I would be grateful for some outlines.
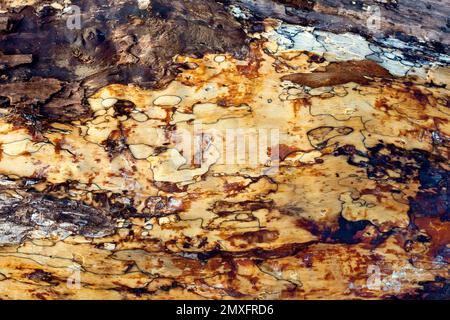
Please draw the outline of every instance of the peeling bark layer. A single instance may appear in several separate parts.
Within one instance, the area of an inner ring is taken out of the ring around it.
[[[292,24],[310,25],[323,30],[340,33],[345,32],[353,32],[376,38],[392,36],[399,39],[405,39],[409,42],[421,42],[424,47],[448,53],[450,42],[448,34],[450,30],[449,18],[450,12],[450,5],[448,1],[436,1],[422,0],[418,1],[374,0],[353,1],[349,0],[282,0],[278,1],[266,0],[259,1],[245,0],[226,0],[220,2],[242,9],[250,15],[258,19],[271,18],[279,19]],[[420,55],[420,51],[414,53]]]
[[[363,28],[368,1],[226,1],[173,1],[89,0],[71,1],[80,8],[81,28],[67,28],[68,8],[62,1],[10,0],[2,2],[0,17],[0,295],[4,299],[444,299],[449,299],[450,222],[449,187],[450,110],[448,85],[450,77],[442,17],[448,9],[443,1],[441,10],[423,0],[411,3],[393,1],[375,2],[383,8],[384,19],[376,35]],[[239,150],[239,140],[228,140],[229,133],[245,132],[248,145]],[[420,22],[430,38],[421,40]],[[187,149],[182,143],[186,137],[192,138]],[[425,7],[420,17],[408,8],[420,10]]]
[[[220,5],[206,1],[172,1],[169,5],[163,2],[153,1],[151,6],[143,9],[138,8],[136,1],[73,1],[81,13],[70,15],[59,9],[50,6],[38,7],[17,7],[1,15],[5,25],[0,32],[0,63],[8,67],[3,72],[1,82],[6,83],[1,86],[2,95],[16,102],[41,97],[37,100],[42,106],[37,116],[60,121],[76,120],[88,115],[85,99],[99,88],[109,83],[138,84],[143,87],[161,87],[176,76],[178,66],[173,64],[172,59],[177,54],[201,55],[210,52],[228,52],[242,58],[246,50],[245,35],[239,25]],[[53,91],[39,92],[40,87],[24,86],[23,82],[49,81],[57,86]],[[78,19],[80,24],[72,26]]]

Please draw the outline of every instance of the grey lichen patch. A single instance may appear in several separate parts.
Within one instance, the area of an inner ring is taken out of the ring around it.
[[[103,237],[114,232],[114,219],[109,212],[103,209],[94,208],[77,201],[66,199],[58,199],[43,195],[31,193],[20,196],[12,196],[5,192],[0,193],[0,245],[22,243],[25,239],[36,238],[49,238],[54,237],[63,239],[71,235],[82,235],[86,237]]]
[[[448,297],[449,230],[448,193],[450,131],[448,95],[448,65],[442,52],[411,54],[418,43],[381,41],[345,28],[345,15],[362,9],[362,0],[340,5],[347,13],[339,12],[327,29],[322,23],[320,4],[339,5],[334,1],[226,1],[242,24],[235,20],[215,1],[113,1],[107,7],[102,0],[78,1],[86,27],[65,33],[60,30],[66,11],[62,1],[9,0],[6,20],[0,18],[0,41],[6,49],[0,56],[4,68],[0,83],[0,298],[61,299],[360,299]],[[288,14],[297,11],[317,17],[317,29],[261,18],[298,19]],[[50,43],[46,53],[38,40],[34,50],[22,35],[42,33]],[[426,77],[410,72],[416,67],[423,71],[437,61]],[[199,144],[180,145],[180,133]],[[276,130],[272,145],[260,140]],[[377,270],[377,287],[370,283],[371,271]],[[79,274],[79,286],[73,287],[73,274]],[[339,25],[344,33],[329,32]],[[20,3],[34,5],[22,9]]]

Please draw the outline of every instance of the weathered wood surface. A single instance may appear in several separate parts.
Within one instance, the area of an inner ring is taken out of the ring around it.
[[[406,1],[402,0],[281,0],[276,1],[268,0],[228,0],[223,2],[228,5],[234,5],[246,9],[256,18],[276,18],[294,24],[310,25],[320,29],[335,32],[342,32],[349,31],[375,37],[384,37],[388,36],[403,37],[424,42],[438,50],[447,50],[450,43],[449,33],[450,29],[450,2],[446,0],[435,1],[431,0]]]
[[[81,9],[81,28],[69,29],[63,1],[9,0],[0,3],[0,297],[6,299],[326,299],[449,298],[448,265],[450,257],[449,158],[450,123],[447,27],[440,26],[448,15],[448,2],[378,1],[385,19],[375,35],[365,28],[363,1],[356,1],[357,7],[345,1],[169,1],[93,0],[71,1]],[[248,129],[252,136],[277,130],[277,145],[259,146],[260,162],[246,161],[257,151],[245,149],[243,162],[220,162],[227,145],[226,130]],[[178,132],[194,134],[199,121],[204,132],[199,155],[179,149]],[[199,159],[199,163],[188,164],[189,157]],[[385,40],[393,34],[398,40]]]

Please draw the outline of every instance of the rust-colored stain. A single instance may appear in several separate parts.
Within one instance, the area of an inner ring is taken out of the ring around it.
[[[9,0],[0,3],[0,299],[357,299],[426,298],[449,299],[450,220],[449,189],[450,176],[449,69],[445,42],[418,42],[405,36],[396,39],[391,31],[404,28],[392,11],[412,14],[408,4],[386,4],[386,25],[380,25],[375,42],[370,30],[351,17],[365,17],[366,12],[336,1],[186,1],[109,1],[105,8],[100,1],[78,0],[71,3],[81,7],[83,28],[66,29],[65,1]],[[443,31],[430,22],[427,36],[437,41]],[[337,17],[333,25],[322,21],[331,14]],[[304,12],[314,12],[315,21],[303,16]],[[191,137],[188,149],[182,142]]]
[[[327,86],[341,85],[349,82],[353,82],[361,84],[368,84],[372,78],[391,78],[389,71],[381,67],[374,61],[367,60],[365,61],[354,61],[338,62],[332,63],[325,67],[323,71],[317,71],[310,73],[294,73],[282,77],[281,80],[290,81],[294,83],[307,86],[313,88],[317,88]],[[423,99],[421,95],[419,99]]]

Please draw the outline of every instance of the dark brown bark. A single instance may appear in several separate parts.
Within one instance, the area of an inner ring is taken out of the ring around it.
[[[0,73],[1,96],[8,97],[13,105],[20,99],[31,103],[38,102],[42,104],[42,117],[63,121],[74,120],[87,115],[87,110],[84,106],[85,98],[107,83],[133,83],[146,88],[161,87],[174,78],[179,67],[173,63],[173,57],[177,54],[200,56],[209,52],[228,52],[242,58],[246,51],[246,37],[240,26],[220,4],[207,0],[194,1],[180,0],[167,2],[154,0],[146,10],[139,9],[134,1],[94,1],[80,0],[71,2],[81,9],[81,29],[70,29],[67,24],[68,16],[57,10],[50,7],[45,7],[39,11],[32,7],[17,8],[0,15],[0,65],[4,65]],[[57,81],[60,87],[56,90],[40,90],[46,81]],[[37,86],[26,86],[26,92],[20,89],[28,82],[36,82],[37,77],[49,79]],[[38,97],[38,101],[30,101],[27,97]]]

